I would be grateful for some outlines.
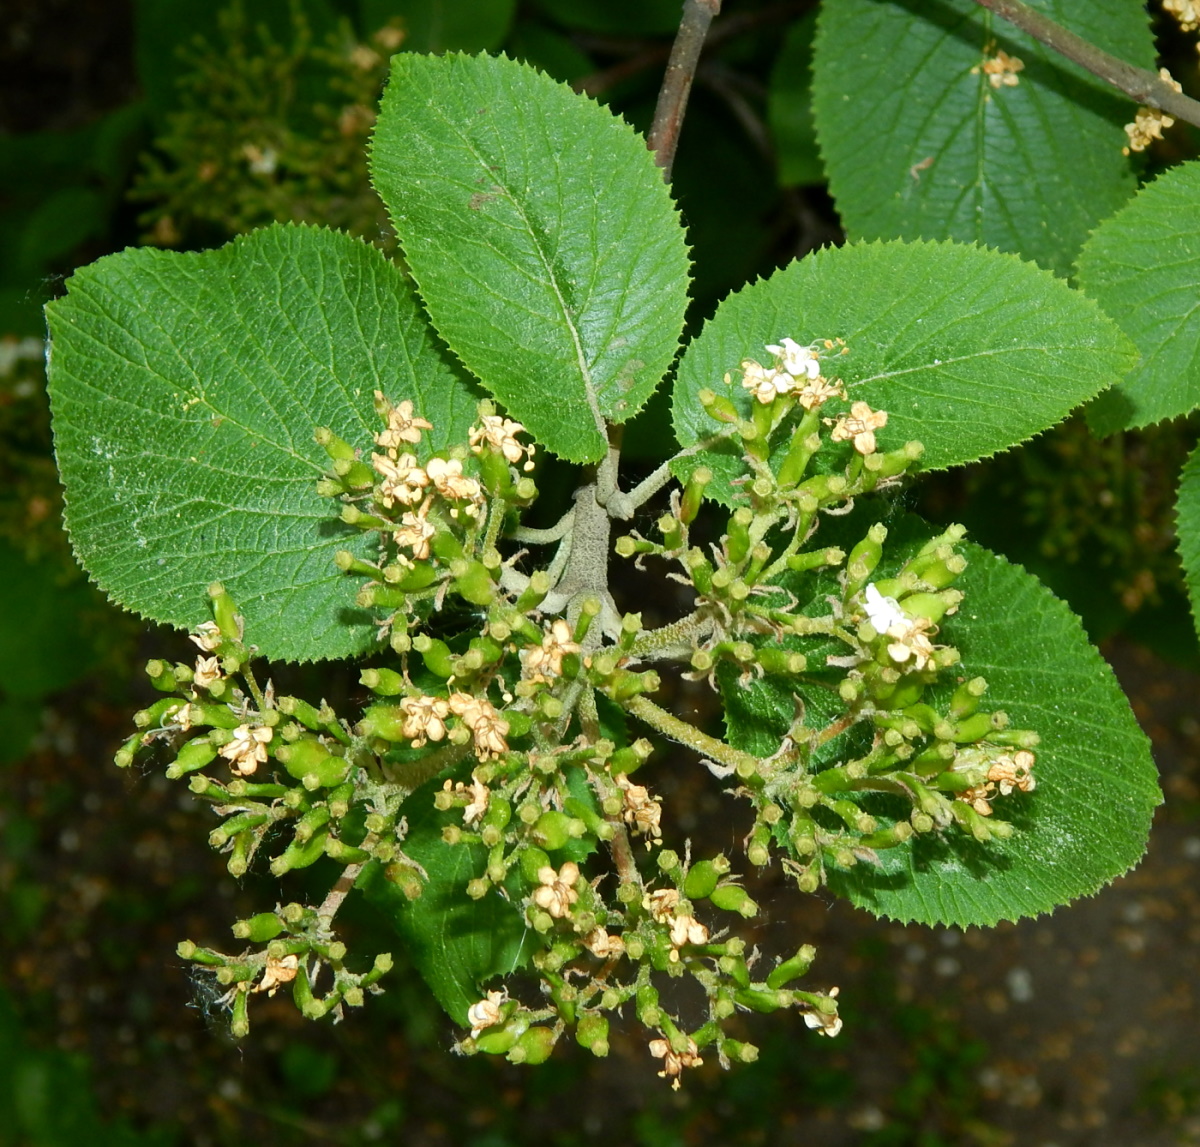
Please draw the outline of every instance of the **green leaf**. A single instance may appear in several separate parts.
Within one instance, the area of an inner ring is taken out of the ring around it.
[[[1017,252],[1065,277],[1089,231],[1131,196],[1135,185],[1129,160],[1122,156],[1122,124],[1132,119],[1133,107],[1091,76],[969,0],[943,0],[935,5],[899,0],[827,0],[822,6],[815,49],[814,112],[831,190],[848,233],[855,238],[955,238]],[[1154,48],[1143,6],[1124,0],[1035,0],[1030,5],[1100,47],[1138,66],[1154,68]],[[993,88],[981,65],[1001,51],[1024,62],[1015,86]]]
[[[247,638],[268,658],[299,660],[345,657],[375,644],[375,620],[353,607],[355,585],[333,567],[333,554],[342,547],[367,557],[373,542],[337,521],[337,503],[317,495],[314,484],[331,462],[313,439],[313,427],[326,424],[347,440],[368,447],[380,424],[371,404],[376,387],[397,401],[407,397],[436,427],[423,444],[428,451],[465,439],[478,399],[444,362],[403,274],[375,249],[346,235],[307,227],[275,226],[235,240],[217,251],[183,254],[140,248],[102,259],[72,276],[67,295],[47,308],[52,338],[49,381],[58,458],[66,493],[66,521],[78,559],[114,601],[158,622],[191,627],[210,616],[205,586],[223,580],[247,619]]]
[[[1089,426],[1102,435],[1186,414],[1200,405],[1200,240],[1194,224],[1200,207],[1200,162],[1191,162],[1172,169],[1147,186],[1123,209],[1098,227],[1081,252],[1077,273],[1080,286],[1108,312],[1141,352],[1141,361],[1124,381],[1102,394],[1088,410]]]
[[[944,620],[939,640],[957,647],[963,656],[957,677],[984,676],[989,685],[984,708],[1008,712],[1013,728],[1035,729],[1042,736],[1035,769],[1038,788],[997,807],[997,813],[1019,828],[1010,840],[981,845],[959,833],[915,837],[911,844],[879,852],[880,865],[829,871],[830,887],[859,906],[896,920],[967,927],[1039,915],[1078,897],[1092,894],[1138,862],[1145,849],[1152,813],[1161,800],[1148,744],[1110,669],[1087,639],[1078,618],[1031,575],[978,546],[963,546],[969,567],[955,584],[967,595],[958,614]],[[756,753],[774,751],[795,714],[791,693],[769,679],[726,694],[736,710],[730,725],[730,739]],[[808,725],[821,728],[832,716],[827,689],[803,691]],[[887,569],[892,570],[933,531],[922,522],[920,538],[906,546],[887,544]],[[819,664],[817,650],[808,648],[810,664]],[[943,704],[952,684],[941,691]]]
[[[639,135],[598,105],[524,65],[502,58],[401,54],[395,57],[373,144],[371,169],[434,324],[453,352],[549,450],[573,461],[597,461],[607,448],[602,419],[624,422],[642,407],[674,357],[686,301],[687,261],[682,229],[661,177]]]
[[[444,826],[462,824],[461,810],[436,811],[433,798],[444,779],[440,777],[416,791],[404,804],[409,830],[403,844],[405,854],[425,868],[429,878],[417,899],[410,902],[400,889],[385,878],[381,867],[373,861],[359,882],[369,900],[381,911],[404,940],[411,957],[442,1007],[457,1023],[468,1027],[467,1009],[481,998],[480,984],[524,965],[538,938],[525,923],[514,900],[507,900],[494,890],[478,901],[469,899],[464,891],[468,881],[484,874],[489,851],[481,844],[446,845],[441,836]]]
[[[1176,525],[1182,566],[1198,634],[1200,634],[1200,446],[1189,457],[1183,469],[1177,505],[1177,518]]]
[[[1073,408],[1120,378],[1134,361],[1134,349],[1094,303],[1048,273],[1009,255],[956,243],[890,242],[821,250],[730,296],[681,358],[673,396],[673,422],[679,443],[687,448],[727,428],[709,418],[696,396],[705,387],[729,396],[748,417],[752,398],[738,383],[738,364],[745,358],[770,361],[764,346],[788,336],[803,344],[820,339],[845,338],[849,353],[825,359],[824,373],[843,378],[850,401],[863,400],[889,413],[888,425],[876,435],[882,450],[895,449],[914,439],[925,443],[924,467],[937,469],[972,461],[1003,450],[1060,421]],[[742,472],[742,462],[727,441],[699,456],[724,481],[709,487],[713,497],[729,499],[728,480]],[[727,390],[721,379],[731,371],[733,384]],[[681,470],[693,468],[699,459],[689,457]]]
[[[823,183],[825,174],[818,148],[812,109],[812,62],[816,15],[815,10],[790,27],[771,73],[768,97],[768,118],[778,166],[778,182],[782,187]]]
[[[406,33],[403,47],[407,52],[440,53],[450,50],[479,51],[495,49],[504,39],[514,16],[515,0],[472,0],[468,5],[459,0],[362,0],[362,25],[369,34],[398,16]]]

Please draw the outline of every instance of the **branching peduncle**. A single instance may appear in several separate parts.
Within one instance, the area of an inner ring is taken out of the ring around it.
[[[1200,103],[1182,94],[1153,72],[1135,67],[1109,54],[1018,0],[976,0],[977,4],[1001,17],[1066,58],[1076,63],[1140,104],[1151,106],[1196,126],[1200,126]]]
[[[750,754],[734,749],[725,743],[704,733],[655,704],[643,696],[637,696],[626,702],[629,712],[667,737],[726,767],[736,770],[739,776],[746,778],[757,774],[760,762]]]

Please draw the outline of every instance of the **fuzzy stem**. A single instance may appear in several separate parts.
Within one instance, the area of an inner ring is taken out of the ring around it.
[[[635,696],[624,703],[628,711],[664,735],[723,765],[736,769],[740,766],[749,766],[753,772],[757,772],[759,764],[758,759],[700,731],[690,724],[681,720],[652,702],[644,696]]]
[[[708,29],[714,17],[720,12],[721,0],[686,0],[680,26],[673,46],[661,89],[647,145],[655,154],[655,162],[663,169],[664,180],[669,182],[680,131],[692,83]]]
[[[1018,0],[976,0],[977,4],[1001,17],[1066,58],[1076,63],[1128,96],[1137,103],[1157,108],[1178,119],[1200,127],[1200,103],[1178,92],[1153,72],[1135,67],[1107,53]]]

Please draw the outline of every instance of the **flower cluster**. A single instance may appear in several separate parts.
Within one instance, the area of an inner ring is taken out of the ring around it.
[[[999,49],[994,56],[987,59],[983,64],[971,69],[972,74],[984,73],[993,89],[998,89],[1004,86],[1015,87],[1019,82],[1018,73],[1024,70],[1025,65],[1019,58],[1008,55],[1005,51]]]
[[[1133,123],[1125,125],[1124,130],[1129,140],[1128,144],[1123,150],[1123,154],[1128,155],[1132,152],[1142,152],[1155,141],[1163,139],[1163,132],[1174,124],[1174,118],[1157,108],[1143,106],[1138,109]],[[1173,79],[1167,69],[1161,68],[1159,77],[1177,91],[1182,91],[1182,85]]]
[[[805,410],[817,409],[833,397],[846,397],[840,380],[828,381],[821,373],[821,351],[831,352],[840,347],[843,354],[846,348],[842,340],[824,340],[803,346],[786,337],[778,344],[768,344],[766,350],[775,357],[771,367],[764,367],[754,359],[745,359],[741,364],[743,387],[750,392],[758,402],[765,405],[782,395],[793,394]]]

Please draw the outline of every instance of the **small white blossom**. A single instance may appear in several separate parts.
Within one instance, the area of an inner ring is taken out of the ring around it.
[[[672,1078],[672,1089],[678,1090],[680,1085],[679,1076],[684,1068],[701,1066],[704,1062],[698,1053],[698,1047],[690,1036],[687,1040],[687,1049],[682,1052],[675,1052],[668,1041],[664,1039],[656,1039],[649,1042],[649,1050],[653,1056],[664,1060],[663,1070],[658,1073],[660,1078]]]
[[[218,626],[215,621],[206,621],[197,626],[194,634],[189,635],[189,639],[201,649],[206,652],[216,651],[223,639]]]
[[[544,634],[541,646],[531,646],[526,648],[523,660],[525,672],[531,681],[544,682],[548,679],[546,675],[557,676],[562,674],[562,660],[565,655],[581,652],[581,646],[572,640],[573,634],[570,626],[563,618],[558,618]]]
[[[206,658],[198,656],[193,677],[193,681],[197,688],[207,689],[222,676],[219,662],[216,656]]]
[[[515,434],[526,432],[526,428],[520,423],[493,415],[485,415],[481,417],[481,426],[472,427],[469,433],[469,442],[473,453],[480,454],[487,445],[499,453],[511,464],[516,465],[525,454],[529,455],[522,468],[528,472],[534,468],[533,457],[535,447],[522,445],[517,439]]]
[[[383,478],[377,489],[379,500],[385,507],[390,508],[397,502],[409,506],[416,505],[424,495],[424,491],[430,482],[430,476],[417,463],[415,456],[409,452],[395,458],[390,455],[372,454],[372,465]]]
[[[467,1017],[468,1021],[472,1026],[471,1037],[476,1038],[484,1030],[500,1022],[501,1018],[501,1005],[506,1001],[505,993],[498,991],[492,991],[487,994],[486,998],[476,1002],[468,1010]]]
[[[767,345],[766,350],[775,356],[783,370],[797,380],[806,376],[810,381],[816,379],[820,373],[819,355],[812,346],[800,346],[793,339],[784,337],[779,345]]]
[[[865,589],[865,607],[870,624],[881,634],[887,633],[894,625],[908,625],[909,619],[894,598],[882,596],[874,584],[870,582]]]
[[[402,698],[399,705],[405,716],[402,731],[403,735],[410,740],[415,748],[423,747],[429,740],[440,741],[446,736],[445,718],[449,715],[449,704],[444,698],[419,696]]]
[[[817,1030],[819,1034],[833,1038],[838,1035],[842,1029],[843,1022],[836,1012],[830,1013],[822,1011],[812,1010],[804,1013],[804,1021],[809,1028]],[[839,993],[839,987],[834,987],[827,993],[830,999],[835,1000]]]
[[[299,957],[295,954],[289,954],[279,958],[268,957],[262,978],[252,991],[257,992],[266,991],[269,997],[273,997],[278,987],[295,979],[299,968]]]
[[[850,414],[837,417],[830,438],[835,442],[852,440],[856,451],[864,455],[870,455],[876,451],[876,442],[874,431],[887,425],[888,415],[884,410],[875,411],[865,402],[859,401],[852,404]]]
[[[741,363],[743,374],[742,386],[752,393],[759,403],[768,404],[777,397],[787,393],[793,388],[795,381],[790,374],[779,368],[765,368],[756,361],[747,359]]]
[[[403,443],[414,445],[420,441],[422,430],[432,429],[432,424],[424,419],[414,416],[412,401],[404,400],[397,406],[392,406],[378,389],[374,394],[377,406],[386,406],[387,428],[375,436],[375,442],[380,446],[391,451],[398,450]]]
[[[533,902],[543,909],[553,918],[560,919],[569,915],[572,906],[579,898],[574,886],[580,875],[578,867],[574,862],[568,861],[556,872],[552,866],[547,865],[540,868],[537,874],[540,885],[532,895]]]
[[[247,724],[241,724],[234,730],[232,739],[220,749],[220,754],[229,760],[233,772],[242,776],[253,775],[259,766],[268,760],[266,745],[272,738],[273,733],[270,727],[252,727]]]

